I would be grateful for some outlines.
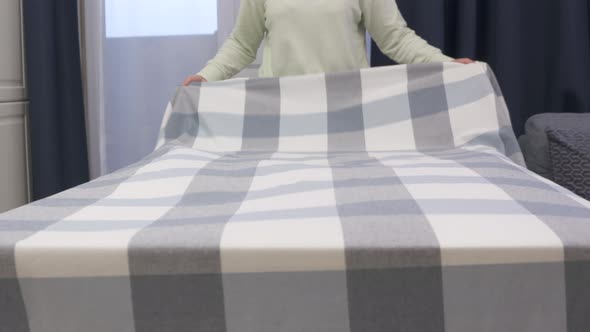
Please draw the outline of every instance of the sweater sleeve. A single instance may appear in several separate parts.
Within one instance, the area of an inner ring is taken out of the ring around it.
[[[230,36],[224,43],[216,55],[198,74],[210,81],[216,81],[228,79],[234,76],[256,59],[258,49],[264,37],[265,31],[265,25],[264,0],[242,0],[238,17],[234,28]]]
[[[360,0],[361,8],[363,12],[363,18],[365,26],[383,53],[396,62],[405,64],[420,63],[453,61],[453,59],[445,55],[438,49],[430,45],[420,37],[411,29],[407,25],[399,10],[395,0]]]

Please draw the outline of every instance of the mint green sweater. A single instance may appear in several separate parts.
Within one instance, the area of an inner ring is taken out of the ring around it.
[[[234,30],[217,54],[198,74],[210,81],[217,81],[231,78],[254,61],[260,44],[264,40],[263,62],[259,73],[261,77],[287,76],[323,72],[334,72],[359,69],[368,67],[365,38],[367,30],[384,54],[399,63],[443,62],[453,60],[442,54],[440,50],[430,45],[408,28],[394,0],[243,0]]]

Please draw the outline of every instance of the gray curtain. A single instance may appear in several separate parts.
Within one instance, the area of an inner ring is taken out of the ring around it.
[[[448,55],[456,57],[469,57],[489,62],[496,72],[510,108],[514,127],[517,134],[521,134],[526,120],[534,114],[552,112],[590,112],[590,1],[584,0],[397,0],[401,11],[411,27],[433,44],[443,49]],[[372,65],[385,65],[393,63],[374,47]]]

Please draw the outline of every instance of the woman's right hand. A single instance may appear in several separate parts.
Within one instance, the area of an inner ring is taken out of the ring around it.
[[[202,82],[207,82],[207,80],[203,77],[199,75],[193,75],[186,78],[183,83],[183,86],[187,86],[191,84],[191,83]]]

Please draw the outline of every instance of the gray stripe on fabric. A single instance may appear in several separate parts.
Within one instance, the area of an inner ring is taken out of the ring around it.
[[[153,229],[160,228],[175,227],[180,228],[189,226],[196,223],[203,225],[208,224],[225,224],[230,217],[233,222],[244,222],[297,219],[329,217],[333,215],[333,206],[318,206],[316,207],[274,210],[261,212],[244,212],[234,217],[228,214],[218,214],[212,213],[205,216],[183,217],[170,218],[165,225],[153,225]],[[491,214],[502,215],[530,215],[530,212],[524,210],[510,200],[455,199],[420,199],[421,208],[431,213],[442,215],[458,215],[462,214],[477,215],[487,215]],[[389,200],[370,200],[345,204],[339,204],[340,216],[349,218],[382,219],[393,214],[398,218],[409,218],[424,215],[423,211],[414,209],[412,204],[416,201],[412,199],[393,199]],[[59,230],[64,232],[82,230],[87,231],[124,230],[134,225],[134,221],[125,221],[124,227],[119,223],[106,224],[102,221],[96,221],[102,224],[93,227],[87,226],[77,229],[74,222]],[[561,206],[555,205],[552,216],[564,219],[573,218],[580,220],[587,220],[586,215],[579,215],[580,209],[565,205]],[[200,203],[185,209],[186,214],[198,215],[204,207],[222,209],[223,205],[235,202],[217,202],[210,204]],[[350,190],[368,190],[376,187],[368,185],[366,187],[344,188]],[[519,202],[524,205],[542,206],[543,203],[535,202]],[[86,220],[90,224],[93,220]],[[575,213],[577,217],[571,217]]]
[[[499,84],[496,76],[491,68],[487,65],[486,69],[486,73],[488,77],[495,94],[496,107],[496,111],[498,118],[499,128],[499,133],[505,148],[505,154],[513,161],[519,165],[524,166],[526,165],[524,158],[512,127],[508,108],[502,91]]]
[[[326,74],[326,85],[328,116],[328,143],[330,151],[361,151],[365,149],[364,122],[362,102],[362,83],[360,70],[354,72]]]
[[[588,310],[590,303],[590,287],[587,286],[590,279],[590,260],[581,260],[579,261],[570,261],[566,262],[566,284],[567,304],[568,322],[567,320],[568,332],[585,332],[590,330],[590,315],[588,315]]]
[[[199,127],[199,104],[201,91],[199,87],[182,87],[178,89],[172,101],[172,113],[164,129],[166,142],[176,141],[185,146],[192,147],[198,135]]]
[[[278,111],[256,114],[256,121],[274,123],[278,120],[289,124],[289,128],[280,132],[282,137],[290,137],[302,135],[316,135],[325,134],[325,126],[308,125],[325,122],[326,113],[319,112],[302,114],[280,114]],[[379,107],[364,107],[365,119],[373,119],[373,122],[365,122],[364,129],[375,128],[394,123],[410,120],[409,112],[387,112],[393,107],[402,103],[407,103],[407,93],[398,93],[387,97],[384,106],[388,108]],[[481,83],[488,78],[483,74],[445,85],[449,92],[457,96],[455,104],[448,106],[460,106],[477,100],[491,94],[488,86]],[[197,110],[199,89],[179,92],[176,98],[187,101],[182,106],[174,107],[174,114],[180,119],[184,118],[189,119],[197,113],[193,110]],[[213,123],[237,123],[242,119],[243,114],[238,114],[220,111],[210,112],[203,110],[198,112],[199,116]],[[194,130],[188,124],[184,124],[177,120],[166,127],[173,137],[179,133],[183,134],[183,124],[187,129]],[[216,128],[216,134],[226,137],[235,137],[242,132],[237,132],[230,126]],[[259,137],[275,137],[276,133],[272,131],[261,131],[254,133]],[[333,111],[340,116],[346,117],[348,113],[347,109]],[[345,126],[334,129],[334,132],[348,132],[349,128]],[[469,88],[471,93],[467,94],[463,93],[465,88]],[[370,102],[372,106],[384,100]],[[417,116],[427,116],[430,114],[420,114]],[[344,73],[343,75],[351,75],[351,73]]]
[[[365,152],[362,85],[360,73],[326,75],[328,110],[328,156],[334,184],[349,181],[370,182],[372,178],[384,178],[386,185],[364,190],[334,185],[335,197],[344,236],[350,332],[407,330],[410,325],[413,330],[427,332],[444,331],[444,315],[442,299],[441,260],[439,245],[432,229],[414,200],[391,168],[384,166]],[[415,250],[402,250],[410,237],[412,246],[420,246]],[[424,268],[408,268],[409,263],[436,267]],[[382,201],[405,201],[401,204],[382,203]],[[356,153],[337,153],[344,150],[357,151]],[[425,309],[424,302],[433,304]],[[334,112],[343,110],[347,112]]]
[[[335,332],[349,332],[348,325],[346,278],[342,271],[289,272],[273,273],[229,273],[223,275],[225,291],[230,296],[226,300],[226,309],[228,313],[228,319],[227,323],[229,332]]]
[[[280,161],[291,161],[295,162],[316,161],[323,160],[325,157],[325,152],[305,152],[305,155],[295,154],[291,155],[297,155],[297,157],[289,157],[291,158],[283,157],[284,158],[278,157],[273,158],[273,160]],[[256,155],[256,153],[244,151],[240,157],[235,153],[222,153],[228,159],[222,162],[229,163],[241,163],[244,161],[249,161],[256,160],[256,158],[247,156],[252,154]],[[207,156],[203,156],[190,154],[180,154],[175,154],[169,157],[170,160],[202,161],[210,161],[211,157]],[[206,152],[209,154],[215,154],[212,152]]]
[[[546,332],[565,332],[563,265],[559,263],[538,263],[532,264],[471,265],[467,266],[447,266],[443,267],[445,291],[445,318],[446,331],[459,332],[491,331]]]
[[[510,122],[509,113],[503,97],[501,89],[494,74],[489,66],[486,69],[486,73],[494,92],[495,109],[499,128],[498,129],[498,133],[504,148],[501,151],[509,157],[513,157],[515,148],[521,150],[514,135],[513,129]]]
[[[416,145],[419,150],[431,148],[450,148],[454,147],[454,141],[448,108],[446,92],[443,75],[443,63],[433,63],[420,65],[408,66],[408,95],[412,117],[412,121]]]
[[[248,199],[258,199],[269,198],[274,196],[291,194],[297,192],[310,192],[316,190],[322,190],[334,187],[353,187],[363,190],[368,190],[373,187],[387,185],[387,178],[374,178],[367,181],[361,180],[351,180],[331,183],[331,181],[303,181],[292,184],[287,184],[265,189],[253,190],[248,193]],[[419,176],[403,176],[404,184],[476,184],[487,183],[487,180],[480,177],[472,176]],[[98,206],[163,206],[161,207],[169,206],[180,199],[180,195],[174,195],[155,198],[135,199],[104,199],[94,205]],[[230,192],[212,191],[185,195],[204,205],[209,204],[214,197],[221,195],[229,202],[241,199],[241,193],[237,192]],[[56,199],[46,202],[39,202],[34,205],[41,207],[84,206],[92,203],[95,199],[91,199],[63,198],[65,199]],[[496,184],[501,184],[531,188],[535,188],[544,190],[545,186],[536,181],[516,179],[505,177],[494,177],[492,181]]]
[[[185,135],[192,137],[196,137],[198,133],[198,128],[199,126],[197,113],[192,114],[172,113],[165,129],[165,137],[167,141],[178,139],[178,140],[182,140],[182,136]]]
[[[506,149],[504,143],[501,138],[499,131],[489,131],[472,138],[468,142],[463,145],[466,146],[473,146],[478,145],[495,148],[498,152],[505,153]]]
[[[521,188],[497,184],[499,188],[505,192],[533,215],[545,223],[560,239],[564,247],[565,282],[568,332],[590,331],[590,317],[587,313],[590,306],[590,291],[588,285],[590,277],[590,248],[590,209],[572,199],[556,188],[537,179],[523,170],[506,162],[506,164],[512,166],[514,173],[519,173],[519,178],[535,180],[544,185],[547,190],[540,196],[534,192],[523,192]],[[488,153],[474,151],[473,153],[479,155],[482,159],[497,160],[498,158]],[[490,174],[484,169],[467,166],[488,180]],[[527,202],[532,197],[542,197],[543,204]]]
[[[532,213],[536,215],[543,215],[549,217],[561,217],[578,218],[582,220],[590,220],[590,209],[585,207],[581,207],[578,203],[572,200],[568,200],[570,204],[555,204],[543,202],[532,202],[520,200],[519,203]],[[511,189],[512,192],[515,189]],[[578,206],[571,206],[576,205]]]
[[[225,331],[225,317],[223,288],[221,270],[220,243],[224,226],[238,209],[247,194],[260,161],[268,158],[271,154],[257,154],[258,158],[241,164],[227,162],[225,157],[210,162],[197,173],[188,187],[185,195],[176,206],[158,220],[135,235],[129,245],[129,264],[136,328],[137,332],[168,331],[180,331],[189,326],[196,331]],[[223,195],[209,196],[209,204],[203,205],[199,194],[213,191],[240,193],[233,200],[228,202]],[[248,169],[250,173],[248,177],[228,177],[223,175],[233,173],[238,167]],[[225,171],[216,176],[201,176],[211,170]],[[154,312],[158,313],[159,319],[156,324],[150,318]]]
[[[186,169],[178,169],[148,172],[135,177],[129,182],[140,182],[165,178],[172,178],[182,176],[186,176],[186,174],[190,174],[192,169]],[[443,168],[448,169],[459,168],[461,167],[451,164],[440,164],[424,163],[416,162],[418,163],[396,166],[397,169],[412,169],[417,167],[427,169],[439,169]],[[265,166],[258,169],[259,174],[277,174],[283,172],[288,172],[299,169],[297,165],[275,165],[273,166]],[[504,169],[512,170],[511,166],[501,162],[492,163],[488,162],[472,162],[470,166],[501,170]],[[367,160],[360,160],[333,167],[343,168],[354,167],[360,168],[366,166]],[[112,180],[102,180],[86,187],[87,190],[97,187],[107,186],[120,180],[114,179]],[[251,170],[247,169],[238,169],[235,173],[225,176],[238,177],[247,177]],[[208,170],[206,174],[201,174],[204,176],[216,176],[223,175],[225,171],[213,170]],[[399,158],[383,158],[383,160],[395,160]],[[324,166],[314,166],[315,169]],[[280,169],[274,168],[275,167],[280,167]],[[472,157],[464,157],[467,159]]]
[[[470,104],[480,100],[493,94],[489,87],[488,78],[485,74],[480,74],[461,81],[445,84],[445,87],[449,110],[452,109]]]
[[[245,82],[246,95],[245,100],[245,111],[243,129],[243,133],[242,150],[249,151],[276,151],[279,143],[280,127],[280,109],[281,107],[280,78],[266,78],[264,79],[252,79]]]
[[[329,158],[335,183],[349,181],[366,182],[370,190],[335,186],[335,193],[338,210],[342,225],[346,251],[347,278],[350,322],[351,331],[384,331],[405,330],[412,326],[411,330],[432,332],[444,330],[444,315],[442,299],[441,259],[438,241],[423,212],[391,167],[385,166],[362,151],[356,154],[331,154]],[[348,163],[355,160],[365,160],[368,167],[337,167],[342,163]],[[375,177],[384,181],[380,187],[370,185]],[[425,307],[425,303],[431,304]]]
[[[27,285],[19,282],[17,275],[15,257],[15,247],[17,243],[52,225],[82,209],[85,206],[64,206],[57,209],[46,209],[33,206],[25,206],[23,207],[0,215],[0,299],[0,320],[2,327],[13,332],[24,332],[29,331],[29,323],[26,306],[22,291],[26,291]],[[164,148],[147,157],[143,160],[119,171],[114,174],[103,177],[107,179],[113,177],[118,178],[118,181],[108,186],[92,190],[90,192],[76,188],[41,201],[46,203],[61,199],[65,195],[73,193],[79,197],[91,197],[88,204],[96,202],[114,192],[119,185],[134,174],[137,170],[151,161],[160,157],[170,149]]]
[[[224,239],[224,268],[223,281],[228,332],[270,332],[329,331],[348,332],[348,308],[346,278],[346,273],[340,269],[332,272],[316,271],[289,271],[285,273],[262,268],[253,273],[235,273],[231,269],[234,252],[235,247],[230,240]],[[301,222],[305,223],[307,217],[316,218],[326,216],[329,223],[333,223],[337,218],[337,211],[331,198],[332,190],[322,192],[328,205],[320,212],[298,218],[291,227]],[[295,165],[300,168],[297,178],[301,180],[317,178],[314,165]],[[254,202],[245,201],[242,210],[231,219],[230,229],[241,221],[240,216],[252,207],[260,205]],[[278,225],[291,223],[278,222],[284,218],[284,214],[273,213],[272,202],[262,212],[264,219],[273,214]],[[267,255],[257,250],[251,251],[245,247],[240,256],[245,257],[257,257],[259,261],[268,259]],[[277,183],[291,183],[291,177],[285,174]],[[340,237],[340,230],[332,228],[327,234]],[[322,175],[328,173],[324,178],[329,179],[329,168],[323,167]],[[317,253],[314,248],[308,252],[309,260]],[[294,193],[301,193],[303,188],[292,187]],[[336,257],[342,263],[343,248]],[[304,239],[297,248],[305,249]],[[322,228],[322,220],[316,220],[319,225],[313,226]],[[252,198],[252,192],[248,192],[248,199]],[[256,218],[254,225],[263,218]],[[266,182],[262,177],[259,181]],[[272,167],[266,170],[272,172]]]
[[[469,163],[460,161],[456,162],[474,171],[493,184],[499,187],[524,208],[547,224],[561,239],[565,246],[566,260],[590,260],[590,244],[587,240],[590,236],[590,209],[568,196],[561,190],[538,179],[523,169],[486,152],[473,151],[471,152],[479,158],[477,163]],[[479,165],[489,163],[496,163],[500,161],[506,165],[505,177],[513,177],[525,181],[532,181],[538,184],[530,188],[514,186],[493,181],[499,175],[496,169],[490,170]],[[587,247],[579,247],[583,243],[589,243]],[[579,248],[586,248],[581,252]],[[577,255],[567,256],[574,253]],[[452,158],[442,158],[452,160]],[[584,252],[583,256],[579,255]]]
[[[503,97],[503,93],[498,82],[495,74],[489,65],[486,64],[486,75],[487,75],[491,85],[494,92],[497,97]]]
[[[488,78],[490,84],[493,90],[495,95],[496,107],[496,111],[500,128],[511,127],[511,122],[508,110],[504,98],[502,91],[495,75],[491,68],[488,66],[486,69],[486,74]]]
[[[422,206],[431,213],[456,215],[457,214],[479,214],[483,215],[493,213],[500,215],[516,215],[523,214],[522,210],[515,207],[513,201],[503,200],[458,199],[454,200],[445,199],[420,200]],[[392,218],[392,214],[396,212],[396,217],[405,216],[422,216],[423,212],[415,209],[412,205],[413,199],[391,199],[387,200],[367,200],[354,203],[337,204],[342,216],[347,218],[374,217],[385,217]],[[328,216],[330,206],[319,206],[317,207],[275,210],[266,212],[257,212],[241,213],[232,220],[236,222],[244,221],[271,220],[279,215],[283,219],[311,218]],[[181,218],[170,220],[178,226],[190,224],[191,220],[201,223],[220,223],[229,215],[216,214],[205,217]],[[567,212],[561,217],[567,217],[572,215]],[[568,206],[562,206],[563,212]]]
[[[512,161],[521,166],[526,167],[526,163],[523,155],[518,141],[515,137],[514,129],[510,126],[507,126],[500,129],[500,137],[501,137],[505,147],[505,153]]]
[[[27,303],[33,303],[31,307],[27,308],[31,319],[31,331],[46,332],[103,332],[107,331],[128,332],[135,332],[133,321],[133,311],[130,302],[130,293],[128,276],[119,277],[43,278],[25,278],[20,280]]]
[[[192,168],[175,168],[169,169],[142,173],[140,176],[133,180],[137,182],[167,178],[171,178],[185,176],[188,174],[192,174]],[[303,166],[308,169],[325,167],[327,166],[317,166],[294,162],[290,164],[265,166],[258,168],[258,172],[264,175],[271,174],[275,174],[279,172],[287,172],[300,169]],[[233,177],[240,177],[249,176],[251,170],[246,167],[240,168],[236,168],[235,172],[229,175]],[[101,180],[85,188],[90,188],[108,185],[117,180],[116,178],[111,180]],[[255,159],[244,158],[243,162],[236,162],[231,158],[227,158],[232,161],[219,161],[219,163],[232,164],[237,164],[239,165],[246,164],[251,161],[255,161]],[[201,174],[204,175],[216,176],[225,174],[227,176],[223,170],[206,170],[207,174]],[[322,159],[312,158],[310,161]]]

